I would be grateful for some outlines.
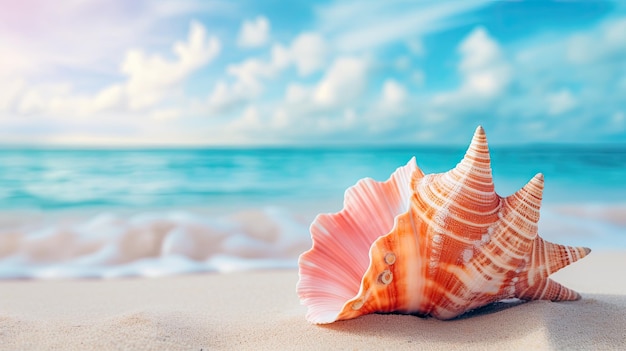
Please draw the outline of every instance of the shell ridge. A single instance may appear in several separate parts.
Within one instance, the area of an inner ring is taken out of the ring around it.
[[[546,276],[550,275],[567,266],[587,256],[592,251],[588,248],[584,247],[575,247],[557,244],[550,242],[539,237],[535,238],[535,246],[536,250],[542,250],[544,253],[542,265],[539,266],[541,272],[545,272]]]

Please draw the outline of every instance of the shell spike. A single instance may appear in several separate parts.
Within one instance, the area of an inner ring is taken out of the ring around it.
[[[472,144],[473,143],[478,140],[484,140],[485,144],[486,142],[486,134],[483,127],[480,124],[475,130],[472,140]]]
[[[490,157],[487,139],[484,130],[481,126],[478,126],[474,134],[467,151],[466,150],[465,159],[471,158],[484,164],[488,166],[488,167],[491,172],[490,165]]]
[[[538,173],[522,188],[515,193],[505,198],[502,210],[503,216],[508,218],[508,221],[516,227],[518,233],[526,233],[526,239],[533,240],[537,237],[538,222],[540,217],[540,209],[544,184],[544,179],[542,174]]]
[[[517,297],[524,300],[548,300],[556,302],[559,301],[573,301],[581,299],[580,294],[573,290],[565,287],[551,279],[546,279],[543,283],[534,287],[528,289]]]
[[[537,173],[520,191],[526,192],[530,195],[535,199],[534,203],[540,207],[542,199],[544,187],[544,177],[542,173]]]
[[[415,171],[412,173],[410,183],[410,189],[412,189],[412,190],[416,188],[418,183],[424,176],[424,174],[422,170],[418,167],[416,167]],[[416,157],[412,157],[409,163],[416,163],[415,158]]]
[[[460,207],[464,209],[473,209],[474,212],[486,214],[495,214],[500,205],[500,197],[496,194],[493,181],[490,160],[489,150],[486,137],[482,127],[478,127],[468,148],[462,160],[451,170],[445,173],[436,175],[432,185],[425,184],[425,186],[431,188],[430,192],[439,194],[439,196],[449,197],[449,200],[454,199],[464,202]]]
[[[546,241],[539,237],[536,237],[534,244],[532,257],[533,259],[533,265],[540,268],[540,274],[547,276],[587,256],[592,251],[588,248],[584,247],[574,247],[557,244]]]
[[[543,186],[543,175],[537,174],[522,188],[515,193],[503,199],[502,206],[499,212],[500,220],[492,227],[493,239],[498,245],[494,248],[498,250],[505,248],[510,257],[510,264],[514,266],[519,265],[519,259],[532,250],[533,246],[538,234],[538,223],[540,215],[540,209]]]
[[[479,126],[476,131],[468,148],[463,158],[454,169],[449,172],[452,177],[463,184],[464,186],[474,190],[477,193],[481,193],[483,197],[488,198],[493,202],[496,196],[495,190],[492,177],[491,164],[489,150],[485,133],[483,129]]]
[[[541,204],[543,194],[544,184],[544,177],[542,173],[538,173],[523,187],[515,193],[507,198],[507,200],[511,200],[515,199],[519,201],[524,201],[524,203],[530,206],[538,211]]]

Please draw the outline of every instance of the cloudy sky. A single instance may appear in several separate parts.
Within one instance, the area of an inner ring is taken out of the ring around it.
[[[0,0],[0,144],[143,145],[383,144],[406,143],[466,144],[477,124],[484,125],[491,143],[626,143],[626,2],[597,0],[566,2],[530,1],[499,2],[479,0],[445,1],[226,1],[26,0],[20,1]]]

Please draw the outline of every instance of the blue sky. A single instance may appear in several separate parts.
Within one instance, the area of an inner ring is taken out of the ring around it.
[[[181,1],[70,0],[54,2],[40,0],[0,1],[0,144],[132,145],[419,144],[465,145],[478,124],[484,125],[491,143],[626,143],[626,1],[584,1],[562,2],[536,1],[344,1],[340,2],[276,1]]]

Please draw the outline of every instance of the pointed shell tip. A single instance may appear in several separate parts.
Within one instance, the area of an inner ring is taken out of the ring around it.
[[[470,143],[470,148],[475,147],[477,147],[481,145],[485,147],[487,146],[487,139],[486,134],[482,126],[478,126],[476,129],[474,134]]]
[[[573,301],[577,301],[582,299],[582,296],[578,293],[576,291],[575,296],[573,299]]]
[[[538,173],[529,181],[529,185],[531,183],[543,189],[544,183],[544,176],[542,173]]]

